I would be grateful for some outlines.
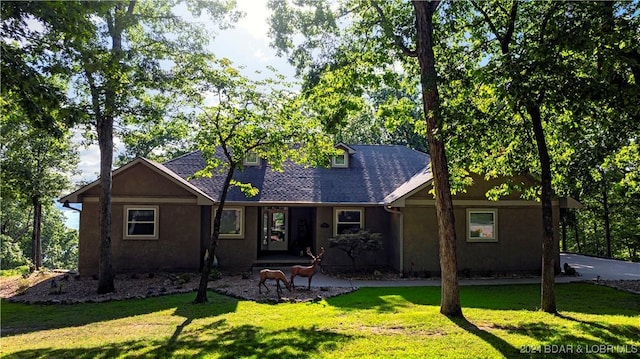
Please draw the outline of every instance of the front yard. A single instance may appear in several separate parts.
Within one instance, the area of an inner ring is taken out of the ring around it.
[[[530,356],[535,357],[601,357],[625,357],[640,350],[640,295],[585,283],[557,285],[557,300],[561,315],[553,316],[536,310],[539,302],[539,285],[462,287],[461,298],[466,319],[449,319],[439,314],[439,287],[364,288],[349,294],[313,302],[271,304],[240,300],[210,292],[210,304],[191,305],[195,292],[142,299],[68,305],[29,305],[2,301],[0,355],[4,358],[31,358],[194,357],[227,358],[250,357],[260,358],[307,357],[339,358],[350,357],[439,357],[466,358]]]

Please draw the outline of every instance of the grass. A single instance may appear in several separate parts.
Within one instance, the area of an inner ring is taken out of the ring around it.
[[[9,269],[0,269],[0,277],[8,277],[20,275],[25,275],[29,273],[30,272],[29,265],[23,265],[25,266],[20,266],[15,268]]]
[[[295,357],[300,358],[389,357],[407,358],[444,357],[459,358],[528,357],[557,357],[556,351],[572,349],[573,353],[563,353],[561,357],[625,357],[633,351],[640,351],[640,296],[586,283],[557,284],[557,302],[562,314],[555,316],[538,311],[539,285],[464,287],[460,290],[465,319],[450,319],[439,314],[439,287],[363,288],[351,294],[311,303],[267,304],[244,301],[210,293],[210,304],[193,305],[194,293],[116,302],[69,305],[30,305],[2,302],[0,354],[3,358],[54,358],[169,357],[236,358],[240,357],[271,358]]]

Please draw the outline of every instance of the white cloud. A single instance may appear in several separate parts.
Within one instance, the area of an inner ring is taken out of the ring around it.
[[[72,141],[79,146],[78,150],[80,159],[78,166],[79,173],[72,177],[72,183],[91,182],[97,179],[100,169],[100,153],[98,144],[94,143],[87,145],[83,145],[84,139],[84,129],[75,129],[73,134]],[[114,138],[114,157],[124,151],[124,145],[119,138]]]
[[[269,29],[267,21],[271,11],[268,9],[266,0],[239,0],[237,3],[237,9],[244,12],[246,15],[238,21],[237,28],[246,30],[246,32],[255,38],[260,39],[268,46],[269,39],[268,36],[268,29]]]

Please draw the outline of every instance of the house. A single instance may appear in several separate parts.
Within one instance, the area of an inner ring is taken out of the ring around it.
[[[281,258],[296,258],[303,263],[310,259],[302,253],[308,246],[316,253],[322,245],[326,250],[322,267],[337,268],[351,264],[345,253],[329,247],[329,238],[347,229],[360,228],[382,233],[383,249],[359,258],[359,264],[379,268],[391,268],[400,272],[427,273],[437,276],[440,271],[435,201],[430,193],[432,178],[427,154],[397,145],[340,145],[343,154],[335,157],[328,168],[308,168],[287,162],[282,172],[272,171],[267,162],[254,155],[248,155],[242,170],[236,172],[235,179],[260,189],[258,195],[248,198],[237,188],[230,188],[222,218],[221,234],[216,254],[221,269],[241,271]],[[113,172],[112,207],[112,262],[115,272],[176,271],[195,271],[200,270],[211,233],[212,219],[221,190],[224,173],[214,174],[212,178],[191,178],[206,163],[199,152],[193,152],[161,164],[140,157]],[[474,273],[539,273],[541,269],[542,220],[540,203],[521,199],[517,192],[496,201],[486,200],[485,192],[501,182],[477,177],[466,192],[454,196],[458,260],[458,269]],[[83,203],[80,218],[79,270],[81,275],[92,275],[98,273],[99,251],[98,206],[99,184],[97,180],[62,198],[60,202]],[[555,234],[557,239],[559,201],[554,201]],[[513,179],[531,184],[531,179],[523,177]]]

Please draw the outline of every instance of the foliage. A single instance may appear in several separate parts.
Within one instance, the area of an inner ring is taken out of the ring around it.
[[[66,220],[62,211],[55,207],[52,202],[43,206],[42,227],[42,242],[43,266],[47,268],[66,269],[77,269],[78,263],[78,234],[76,230],[67,228],[65,224]],[[3,269],[15,268],[30,262],[31,240],[29,229],[17,232],[9,229],[16,226],[15,220],[24,215],[25,209],[7,206],[3,204],[3,221],[8,231],[2,234],[1,248],[2,248],[0,259]],[[29,221],[28,216],[24,220]]]
[[[28,265],[20,265],[22,266],[13,267],[10,269],[0,269],[0,277],[7,277],[24,276],[29,274],[30,272],[30,266]]]
[[[191,65],[206,52],[205,48],[210,35],[205,32],[201,24],[188,21],[175,14],[178,5],[183,4],[192,15],[199,16],[204,12],[222,28],[229,26],[241,15],[232,10],[234,3],[230,1],[191,1],[155,0],[151,1],[67,2],[44,2],[34,6],[17,7],[24,15],[18,22],[18,32],[27,25],[24,19],[28,18],[43,28],[42,33],[55,40],[44,65],[61,69],[72,83],[66,101],[78,110],[87,130],[95,129],[100,150],[100,178],[99,223],[101,243],[98,292],[115,291],[111,263],[111,174],[113,162],[113,146],[114,124],[143,128],[145,122],[162,118],[181,104],[174,95],[192,91],[184,76],[190,75],[180,66]]]
[[[199,86],[210,93],[214,99],[214,105],[204,106],[204,97],[194,96],[195,105],[203,109],[197,119],[198,123],[197,145],[203,156],[206,163],[205,168],[196,173],[194,177],[210,177],[225,173],[223,183],[217,204],[212,231],[198,292],[195,301],[199,303],[207,301],[206,289],[208,278],[214,261],[221,224],[221,218],[230,186],[237,187],[248,197],[257,195],[257,189],[250,184],[237,181],[234,177],[235,170],[241,170],[245,157],[250,153],[257,155],[261,161],[266,161],[273,171],[282,171],[286,160],[306,165],[328,165],[331,155],[337,153],[330,138],[323,133],[319,122],[315,117],[313,112],[305,108],[302,101],[291,90],[291,85],[283,82],[283,77],[279,75],[263,80],[253,81],[241,75],[227,59],[214,62],[212,58],[207,65],[201,69]]]
[[[537,295],[539,288],[535,285],[461,287],[461,300],[465,308],[465,319],[450,319],[438,313],[440,287],[362,288],[352,293],[311,303],[266,304],[240,300],[212,293],[215,304],[191,305],[191,294],[172,295],[145,299],[71,305],[29,305],[1,302],[3,336],[0,340],[4,357],[39,357],[74,358],[135,356],[152,357],[313,357],[334,358],[357,357],[475,357],[490,358],[519,357],[521,350],[564,345],[583,348],[604,345],[630,349],[640,347],[638,317],[640,309],[637,295],[586,283],[558,284],[558,304],[562,315],[552,315],[538,311]],[[574,351],[562,357],[579,358],[586,356]],[[607,353],[603,356],[625,356],[625,353]]]
[[[376,113],[395,130],[404,126],[427,140],[434,180],[434,194],[436,201],[440,250],[440,261],[444,294],[442,311],[454,316],[461,316],[456,271],[456,243],[449,171],[445,149],[446,138],[443,131],[448,124],[442,110],[438,87],[440,82],[435,65],[439,61],[433,49],[440,34],[433,29],[440,1],[416,1],[411,3],[367,1],[340,1],[334,4],[308,0],[293,3],[269,1],[274,12],[270,20],[272,44],[281,54],[286,54],[303,79],[303,94],[323,121],[325,128],[334,130],[352,122],[359,126],[358,115],[365,107],[376,105]],[[374,102],[370,100],[376,92],[384,97]],[[419,104],[411,101],[420,98]],[[418,98],[418,87],[422,91]],[[407,144],[416,142],[408,139]]]
[[[14,242],[12,238],[3,234],[0,234],[0,260],[4,269],[14,268],[26,265],[29,263],[28,254],[23,253],[21,246],[18,242]]]
[[[329,239],[330,248],[335,248],[345,252],[350,259],[351,259],[354,271],[356,268],[356,259],[367,252],[380,250],[382,246],[382,233],[371,233],[367,230],[360,230],[343,233]]]

